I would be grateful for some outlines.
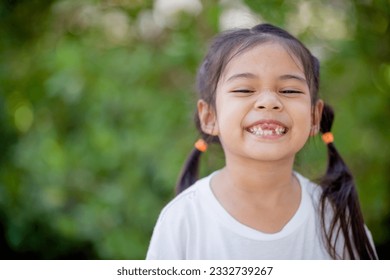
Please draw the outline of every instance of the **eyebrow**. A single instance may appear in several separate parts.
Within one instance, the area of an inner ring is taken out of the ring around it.
[[[285,80],[294,79],[305,83],[307,82],[305,78],[299,75],[287,74],[281,76],[280,75],[279,80]]]
[[[228,82],[233,80],[241,78],[250,79],[254,79],[258,78],[258,76],[252,73],[247,72],[245,73],[241,73],[230,76],[226,81]]]
[[[230,76],[226,81],[229,82],[233,80],[241,78],[248,79],[257,79],[258,77],[258,76],[252,73],[246,72],[245,73],[241,73]],[[282,75],[277,79],[282,80],[289,80],[291,79],[298,80],[298,81],[306,83],[307,82],[305,78],[299,75],[289,74],[285,74],[283,75]]]

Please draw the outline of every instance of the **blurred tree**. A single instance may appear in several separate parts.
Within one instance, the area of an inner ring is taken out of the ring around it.
[[[335,132],[338,146],[355,173],[366,220],[376,240],[381,258],[388,258],[390,236],[389,217],[390,153],[387,143],[390,133],[384,120],[388,117],[390,75],[389,46],[389,1],[281,1],[221,1],[107,0],[101,1],[87,0],[13,1],[0,2],[0,244],[3,258],[58,259],[62,258],[89,259],[135,259],[144,258],[156,218],[163,205],[172,197],[175,180],[197,134],[192,125],[192,118],[195,108],[194,81],[197,67],[203,56],[210,38],[219,31],[234,26],[251,25],[260,21],[269,21],[284,27],[304,40],[322,61],[322,96],[336,108]],[[297,168],[315,178],[324,170],[325,150],[317,141],[312,141],[302,153]],[[204,159],[202,173],[206,174],[222,164],[222,154],[215,146]]]

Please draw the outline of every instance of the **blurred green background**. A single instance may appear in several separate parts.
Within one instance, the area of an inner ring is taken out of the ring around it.
[[[301,0],[256,1],[144,0],[57,0],[2,0],[0,6],[0,250],[3,259],[143,259],[157,217],[162,207],[173,197],[176,178],[186,157],[198,135],[192,122],[196,99],[194,85],[196,70],[207,48],[210,38],[218,32],[233,27],[246,27],[261,22],[270,22],[285,28],[302,40],[322,62],[321,97],[334,106],[336,111],[335,135],[336,144],[355,175],[365,219],[372,232],[380,258],[390,259],[390,131],[388,121],[390,117],[390,0],[307,1]],[[317,138],[310,141],[300,155],[296,168],[311,178],[318,178],[324,170],[326,158],[324,144]],[[220,167],[223,157],[218,147],[212,147],[203,160],[202,175]]]

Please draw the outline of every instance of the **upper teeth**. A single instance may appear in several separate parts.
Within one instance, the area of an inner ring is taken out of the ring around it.
[[[254,134],[258,136],[269,136],[274,134],[276,135],[280,135],[284,134],[286,129],[283,127],[278,127],[273,130],[271,129],[264,129],[264,131],[261,127],[255,126],[256,127],[252,127],[248,130],[253,134]]]

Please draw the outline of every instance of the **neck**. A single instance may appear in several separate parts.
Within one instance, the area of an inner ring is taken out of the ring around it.
[[[226,165],[222,172],[224,177],[228,180],[233,183],[234,187],[249,192],[273,192],[285,187],[291,185],[293,178],[293,172],[292,174],[294,158],[286,160],[270,162],[248,162],[250,163],[236,161],[232,162],[227,160]]]
[[[246,225],[264,232],[274,233],[280,231],[296,212],[299,206],[301,194],[299,184],[292,172],[293,162],[294,160],[262,163],[257,162],[250,164],[240,163],[236,161],[237,164],[232,164],[228,160],[225,167],[212,178],[211,187],[214,194],[220,203],[226,210],[231,215],[237,220]]]

